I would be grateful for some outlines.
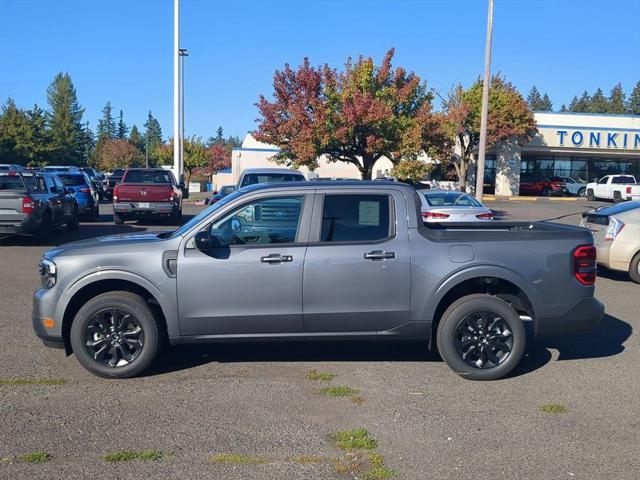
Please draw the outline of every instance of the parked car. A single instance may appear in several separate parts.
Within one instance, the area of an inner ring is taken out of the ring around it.
[[[283,168],[253,168],[244,170],[241,175],[238,182],[238,188],[260,183],[274,183],[294,181],[306,181],[304,175],[299,171]]]
[[[77,201],[79,213],[90,221],[95,221],[99,214],[99,195],[95,190],[91,181],[87,174],[83,173],[74,173],[64,174],[62,173],[57,175],[62,181],[66,188],[75,195]]]
[[[65,225],[68,230],[77,230],[79,223],[78,204],[74,195],[66,189],[62,182],[56,175],[44,173],[0,172],[0,234],[36,234],[47,235],[54,226]]]
[[[0,164],[0,172],[5,172],[9,171],[18,172],[23,171],[23,167],[21,165],[17,164]]]
[[[463,377],[478,380],[498,379],[509,373],[523,357],[526,339],[521,315],[531,316],[536,334],[561,334],[596,327],[603,314],[603,305],[593,297],[596,275],[594,238],[586,228],[545,222],[486,222],[482,224],[424,224],[418,209],[420,195],[410,186],[395,182],[339,182],[256,185],[238,190],[204,210],[173,232],[118,235],[68,244],[45,252],[41,262],[41,288],[34,293],[32,323],[36,333],[49,346],[62,346],[88,370],[102,377],[123,378],[139,374],[152,364],[165,340],[172,344],[213,341],[310,339],[349,340],[409,340],[437,348],[447,364]]]
[[[125,169],[114,169],[114,171],[104,179],[103,184],[103,198],[110,200],[112,199],[114,189],[117,184],[122,181],[123,176],[125,172]]]
[[[522,173],[520,179],[520,195],[547,196],[562,196],[567,194],[567,188],[565,182],[557,177],[550,178],[540,173]]]
[[[472,196],[463,192],[458,191],[438,190],[418,190],[423,200],[422,203],[421,213],[424,222],[468,222],[494,220],[493,211],[486,207]]]
[[[81,171],[79,167],[73,166],[60,166],[50,165],[42,168],[41,170],[48,173],[80,173]]]
[[[582,197],[586,197],[586,182],[582,180],[571,178],[573,177],[568,177],[560,176],[562,177],[557,177],[560,181],[565,183],[567,190],[569,194]]]
[[[628,272],[631,279],[636,283],[640,283],[640,201],[633,201],[622,204],[597,208],[583,214],[581,226],[588,228],[593,232],[597,254],[597,263],[612,270]]]
[[[612,200],[617,203],[627,200],[640,200],[640,184],[638,184],[634,176],[630,175],[608,175],[603,177],[596,182],[587,183],[587,197],[589,200],[604,199]]]
[[[227,186],[222,186],[218,192],[217,192],[210,198],[205,199],[205,204],[213,204],[217,202],[229,194],[235,191],[236,187],[233,185],[229,185]]]
[[[159,168],[134,168],[126,170],[121,183],[114,187],[113,196],[114,224],[121,224],[128,219],[146,217],[168,217],[173,224],[180,224],[182,216],[182,203],[184,184],[178,185],[172,172]]]
[[[87,175],[91,181],[94,189],[98,195],[100,200],[103,200],[104,192],[103,175],[94,168],[92,167],[81,167],[81,171]]]

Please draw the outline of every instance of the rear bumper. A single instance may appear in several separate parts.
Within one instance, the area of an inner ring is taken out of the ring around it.
[[[176,203],[170,202],[147,202],[149,207],[140,207],[139,202],[118,202],[113,204],[114,213],[123,216],[134,216],[157,215],[168,215],[178,212],[179,207]]]
[[[535,329],[536,335],[543,336],[556,335],[584,331],[590,330],[596,327],[600,322],[604,314],[604,308],[603,304],[593,297],[585,297],[576,302],[571,308],[563,314],[557,316],[543,317],[536,318],[535,325]]]
[[[26,217],[25,219],[19,222],[5,223],[0,223],[0,234],[28,234],[35,233],[38,229],[39,225],[33,217]]]

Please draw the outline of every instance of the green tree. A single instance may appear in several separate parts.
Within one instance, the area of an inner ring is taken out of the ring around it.
[[[617,83],[612,89],[609,96],[608,101],[608,113],[620,114],[624,114],[626,110],[626,96],[623,91],[621,83]]]
[[[316,169],[318,165],[318,158],[324,154],[332,162],[340,161],[354,165],[360,172],[363,179],[371,179],[374,164],[384,156],[394,164],[408,158],[415,158],[423,151],[434,153],[440,150],[447,138],[443,129],[444,115],[432,112],[433,94],[416,74],[399,67],[394,70],[391,64],[395,49],[390,49],[378,67],[371,58],[359,57],[356,61],[348,60],[343,71],[339,72],[327,66],[313,68],[307,58],[296,71],[286,64],[283,70],[275,72],[273,84],[273,102],[260,95],[257,105],[260,113],[258,131],[254,134],[258,140],[279,146],[280,152],[273,157],[277,162]]]
[[[634,87],[629,97],[626,108],[627,113],[636,115],[640,115],[640,79]]]
[[[551,100],[547,93],[545,92],[541,100],[539,111],[553,111],[553,105]]]
[[[102,110],[102,118],[98,121],[97,134],[99,143],[105,140],[115,138],[117,133],[116,126],[112,113],[112,108],[111,103],[112,102],[108,101]]]
[[[18,108],[13,100],[10,97],[2,107],[2,113],[0,116],[0,163],[17,163],[25,166],[29,160],[27,152],[24,143],[25,135],[29,128],[29,118],[25,111]]]
[[[129,142],[141,151],[145,152],[145,140],[139,131],[136,125],[134,124],[131,129],[129,135]]]
[[[120,110],[118,123],[116,129],[116,138],[121,139],[126,139],[128,134],[129,129],[124,121],[123,112],[123,110]]]
[[[430,170],[430,165],[419,159],[407,159],[401,161],[395,165],[391,172],[391,174],[399,180],[404,181],[418,181],[423,180],[425,176]]]
[[[586,90],[585,90],[580,98],[574,96],[569,106],[569,111],[574,112],[586,112],[590,111],[591,105],[591,98]]]
[[[99,144],[96,150],[97,165],[101,170],[112,171],[116,168],[124,168],[140,166],[144,165],[144,154],[125,139],[106,139]]]
[[[148,150],[149,166],[163,165],[162,159],[158,156],[159,149],[163,144],[162,132],[161,127],[157,119],[155,119],[150,111],[149,111],[147,120],[144,125],[145,129],[145,132],[143,137],[145,141],[145,146]]]
[[[68,73],[58,73],[47,89],[47,100],[51,110],[46,115],[51,137],[52,146],[54,150],[55,160],[65,163],[78,165],[83,162],[84,156],[82,141],[83,136],[82,129],[82,118],[84,110],[79,103],[74,85]]]
[[[94,154],[96,146],[96,143],[93,131],[91,129],[88,120],[84,126],[82,137],[82,143],[84,155],[84,163],[89,164],[94,164]]]
[[[605,113],[609,112],[610,105],[601,88],[598,88],[594,93],[591,100],[588,112],[593,113]]]
[[[566,105],[566,104],[563,103],[561,106],[560,112],[568,112],[569,110]]]
[[[531,89],[527,97],[527,102],[532,110],[536,111],[541,110],[542,98],[541,94],[540,94],[535,85]]]
[[[494,76],[491,81],[489,97],[487,140],[488,147],[509,139],[516,141],[520,145],[528,143],[536,132],[536,127],[533,112],[528,104],[514,86],[499,76]],[[482,82],[479,78],[469,89],[465,90],[460,86],[456,87],[444,105],[449,122],[451,133],[460,148],[460,154],[455,156],[451,160],[456,170],[461,190],[466,185],[468,168],[471,163],[473,152],[478,148],[480,136],[480,124],[482,97]]]

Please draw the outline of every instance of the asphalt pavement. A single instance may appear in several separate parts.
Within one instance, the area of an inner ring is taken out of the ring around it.
[[[141,478],[322,479],[362,478],[367,472],[390,473],[360,455],[352,457],[335,447],[330,435],[340,430],[363,428],[378,442],[375,451],[384,457],[384,466],[401,479],[635,479],[640,465],[640,342],[634,332],[640,325],[640,288],[621,273],[599,271],[596,296],[605,303],[607,315],[596,331],[569,336],[529,340],[524,361],[508,379],[492,382],[470,382],[459,377],[420,344],[290,343],[183,346],[166,350],[158,364],[144,377],[128,380],[105,380],[93,376],[61,351],[44,347],[31,331],[31,294],[38,284],[37,266],[41,253],[55,244],[100,235],[172,228],[167,225],[130,223],[114,226],[109,205],[102,205],[99,222],[82,224],[78,232],[57,231],[46,246],[33,239],[13,237],[0,242],[0,478]],[[528,220],[557,218],[560,222],[577,224],[582,211],[601,203],[578,201],[491,201],[486,203],[504,218]],[[123,451],[158,451],[160,459],[107,462],[103,456]],[[343,386],[358,390],[340,398],[320,393],[325,386]],[[307,377],[310,370],[336,375],[332,380],[312,380]],[[185,206],[186,218],[203,207]],[[44,451],[51,458],[42,455],[20,456]]]

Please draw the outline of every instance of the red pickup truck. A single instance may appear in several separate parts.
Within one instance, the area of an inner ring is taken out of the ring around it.
[[[126,171],[121,182],[114,187],[113,196],[114,224],[121,224],[128,219],[147,217],[168,217],[172,223],[180,225],[181,221],[184,184],[178,184],[172,172],[168,170],[158,169],[133,168]]]

